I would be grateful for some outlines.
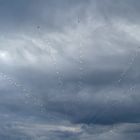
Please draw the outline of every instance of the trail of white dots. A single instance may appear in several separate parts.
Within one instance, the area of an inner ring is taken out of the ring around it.
[[[134,54],[130,60],[129,64],[128,65],[127,69],[124,70],[121,74],[119,80],[118,80],[114,82],[115,84],[114,85],[114,89],[119,83],[120,85],[120,83],[125,77],[128,71],[130,70],[134,63],[138,55],[138,50],[136,50]],[[130,92],[130,95],[132,95],[132,91],[135,90],[136,86],[135,84],[131,86],[127,89],[122,92],[126,94]],[[102,116],[103,118],[103,113],[104,115],[107,111],[104,109],[103,111],[101,108],[100,113],[101,111],[100,117],[98,116],[97,118],[97,114],[94,116],[95,120],[94,120],[96,124],[97,119],[101,118]],[[117,102],[115,99],[114,101],[111,105],[113,109],[117,104]],[[115,126],[116,125],[112,125],[112,130]],[[112,93],[114,91],[112,90],[108,93]],[[110,98],[107,94],[107,98],[109,99]],[[139,47],[138,48],[139,50]],[[107,105],[107,102],[106,103]]]
[[[8,75],[2,72],[0,72],[0,76],[1,80],[4,80],[8,82],[8,84],[11,84],[9,85],[16,87],[14,88],[20,89],[22,95],[23,94],[25,98],[24,101],[24,103],[28,105],[31,101],[32,102],[37,105],[42,106],[42,105],[37,98],[32,95],[30,90],[29,90],[26,88],[21,84],[15,80],[15,79]]]
[[[45,38],[41,38],[39,38],[44,40],[42,41],[45,41],[46,46],[45,46],[40,49],[44,49],[42,50],[49,52],[50,57],[53,65],[54,66],[54,70],[55,70],[58,83],[58,86],[60,90],[59,90],[63,95],[65,91],[64,88],[64,81],[63,83],[64,78],[64,74],[61,73],[60,69],[57,64],[57,59],[54,53],[53,46],[53,45],[49,39]],[[40,33],[41,29],[40,31],[41,28],[39,28],[38,33],[39,37],[41,37],[41,31]]]
[[[79,45],[79,66],[80,64],[79,71],[79,79],[78,84],[79,90],[81,90],[83,86],[83,82],[84,78],[83,80],[84,72],[84,57],[83,59],[84,55],[84,52],[83,51],[84,47],[82,43],[82,35],[80,32],[79,37],[80,42]],[[78,27],[80,23],[80,17],[78,17],[78,22],[77,20]]]

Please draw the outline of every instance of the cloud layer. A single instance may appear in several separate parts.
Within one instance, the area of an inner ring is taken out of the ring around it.
[[[0,138],[7,140],[25,139],[28,140],[61,140],[65,139],[72,140],[76,139],[81,140],[88,139],[103,140],[121,139],[136,140],[140,138],[139,134],[140,128],[140,111],[139,107],[140,103],[139,87],[140,77],[139,68],[140,48],[140,41],[139,37],[140,33],[139,18],[139,7],[140,3],[136,0],[119,1],[111,0],[104,0],[103,2],[96,0],[64,0],[59,1],[55,0],[40,0],[18,1],[2,0],[0,3],[0,66],[0,121]]]

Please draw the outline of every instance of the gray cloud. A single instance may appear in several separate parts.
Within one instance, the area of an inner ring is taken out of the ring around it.
[[[134,140],[139,139],[139,130],[140,114],[139,106],[140,102],[139,97],[139,52],[140,54],[139,39],[140,31],[138,14],[139,12],[139,2],[136,0],[119,1],[111,0],[98,1],[72,0],[63,1],[65,0],[55,1],[57,0],[23,1],[15,0],[11,2],[10,0],[2,0],[0,3],[0,27],[1,31],[0,38],[0,97],[0,138],[14,140],[19,139],[40,140],[53,139],[59,140],[67,139],[72,140],[76,139],[83,140],[85,139],[90,140],[94,138],[95,140],[110,139],[122,139]]]

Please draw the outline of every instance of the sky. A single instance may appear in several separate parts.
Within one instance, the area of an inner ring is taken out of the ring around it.
[[[44,0],[0,0],[0,139],[5,140],[98,140],[140,140],[140,134],[140,67],[140,21],[139,17],[140,9],[140,1],[138,0]]]

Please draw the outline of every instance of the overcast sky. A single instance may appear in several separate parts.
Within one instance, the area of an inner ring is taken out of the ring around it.
[[[140,20],[139,16],[140,10],[140,0],[0,0],[0,139],[5,140],[98,140],[140,140],[140,46]]]

